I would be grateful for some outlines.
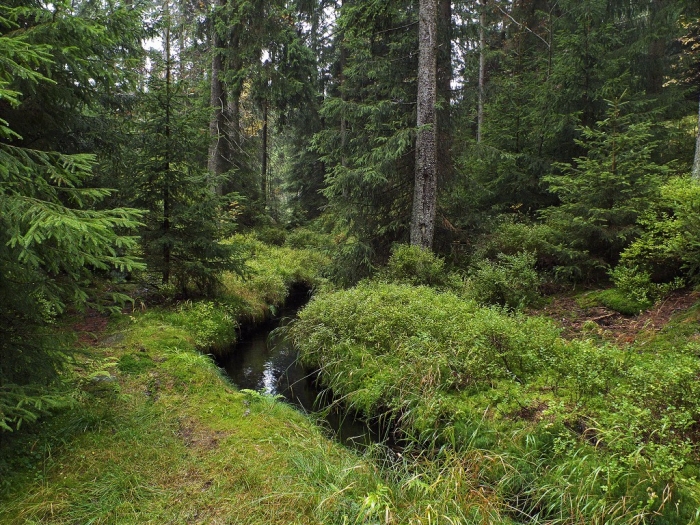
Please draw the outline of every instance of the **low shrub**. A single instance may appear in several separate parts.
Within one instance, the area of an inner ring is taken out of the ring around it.
[[[498,461],[494,466],[470,472],[482,486],[495,487],[500,501],[524,516],[539,516],[533,523],[688,523],[700,499],[697,482],[688,472],[698,471],[697,450],[700,404],[696,378],[700,373],[698,342],[658,346],[651,340],[627,350],[586,340],[564,341],[551,321],[493,307],[481,307],[474,301],[423,286],[367,281],[354,288],[318,296],[302,311],[291,332],[305,362],[319,369],[319,380],[355,409],[369,416],[393,421],[407,441],[430,451],[452,449],[468,455],[479,449]]]
[[[227,347],[236,340],[236,330],[238,325],[235,317],[225,304],[211,301],[200,301],[194,302],[188,301],[183,303],[173,312],[169,312],[165,314],[173,325],[182,328],[192,335],[196,347],[200,350],[216,352]]]
[[[293,284],[298,283],[317,289],[327,287],[328,283],[322,275],[329,262],[329,258],[319,251],[308,249],[296,249],[286,246],[271,246],[260,241],[255,235],[235,235],[229,241],[240,246],[245,255],[246,262],[243,276],[232,273],[225,274],[223,279],[224,291],[220,300],[236,310],[237,314],[256,320],[260,320],[268,315],[271,307],[280,305],[286,300],[289,290]]]
[[[499,219],[491,232],[481,238],[478,242],[472,258],[472,266],[482,260],[497,261],[500,254],[512,256],[525,252],[533,255],[535,259],[535,266],[538,271],[548,275],[553,279],[563,282],[575,282],[586,278],[598,270],[598,263],[589,257],[585,252],[569,247],[558,231],[551,224],[536,222],[520,222],[515,220],[511,214]]]
[[[307,249],[312,248],[324,250],[328,249],[333,246],[332,237],[328,234],[320,233],[307,228],[298,228],[288,233],[285,242],[285,246],[297,249]]]
[[[700,186],[686,178],[675,178],[662,186],[660,197],[647,212],[639,218],[638,223],[643,233],[621,253],[621,264],[629,268],[638,267],[641,271],[649,273],[655,281],[669,281],[684,274],[696,283],[700,274]]]
[[[487,388],[494,382],[502,380],[518,383],[528,382],[539,373],[561,348],[557,341],[558,330],[548,320],[507,313],[497,308],[480,308],[472,301],[466,301],[451,293],[440,293],[430,288],[386,283],[366,282],[353,289],[324,295],[311,301],[292,328],[292,336],[299,347],[303,360],[321,367],[321,374],[340,395],[346,395],[356,408],[370,415],[381,406],[395,412],[426,403],[441,393]]]
[[[631,267],[619,265],[609,272],[616,287],[591,294],[593,297],[606,307],[626,315],[637,315],[649,308],[657,301],[666,296],[672,291],[684,287],[684,281],[678,277],[668,283],[653,283],[649,272],[641,270],[637,267]]]
[[[287,233],[282,227],[268,226],[263,226],[255,229],[255,236],[263,243],[275,246],[280,246],[284,245],[287,237]]]
[[[445,269],[445,260],[428,250],[416,246],[398,245],[393,248],[392,253],[386,267],[378,273],[378,278],[398,283],[411,284],[417,286],[423,285],[428,286],[452,288],[459,288],[463,285],[461,278],[456,274]]]
[[[538,288],[543,280],[535,269],[536,260],[534,255],[525,251],[514,255],[499,254],[496,261],[484,260],[477,262],[471,273],[467,289],[468,295],[480,303],[504,306],[513,309],[520,309],[533,303],[539,296]]]

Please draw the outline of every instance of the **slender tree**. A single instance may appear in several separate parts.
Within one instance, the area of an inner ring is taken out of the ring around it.
[[[692,178],[696,181],[700,182],[700,105],[699,103],[698,126],[696,137],[696,143],[694,159],[693,167],[691,172]]]
[[[221,181],[220,176],[228,170],[229,166],[228,161],[230,154],[228,131],[229,125],[227,115],[229,108],[227,89],[224,80],[225,46],[226,42],[222,34],[225,33],[223,14],[226,4],[226,0],[216,0],[215,7],[210,19],[211,29],[211,36],[212,58],[210,79],[211,85],[210,102],[213,112],[210,124],[210,140],[208,170]],[[216,189],[219,193],[223,192],[221,185]]]
[[[485,66],[486,62],[485,58],[486,52],[486,0],[481,0],[481,5],[479,13],[479,60],[478,83],[477,121],[477,130],[476,139],[477,143],[481,143],[483,130],[484,116],[485,86]]]
[[[240,263],[235,256],[235,247],[221,242],[232,230],[234,217],[227,213],[226,203],[229,197],[216,194],[214,189],[222,187],[221,176],[208,171],[201,160],[207,148],[205,109],[189,94],[194,92],[193,79],[178,78],[174,73],[178,68],[177,59],[172,52],[171,9],[169,0],[165,0],[158,22],[163,31],[163,50],[152,53],[147,90],[139,95],[140,106],[132,128],[133,171],[129,175],[131,185],[130,196],[139,207],[148,210],[141,233],[141,247],[149,270],[158,276],[163,285],[172,285],[183,295],[194,291],[203,294],[213,294],[223,270],[239,270]]]

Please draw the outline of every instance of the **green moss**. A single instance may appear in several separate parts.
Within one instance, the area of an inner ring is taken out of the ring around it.
[[[618,312],[624,315],[637,315],[651,307],[652,303],[648,301],[641,302],[632,298],[615,288],[610,288],[590,295],[591,298],[596,300],[605,307]]]
[[[135,375],[144,373],[156,365],[148,355],[139,353],[134,353],[132,354],[126,354],[121,357],[118,362],[118,368],[120,372],[127,374],[133,374]]]

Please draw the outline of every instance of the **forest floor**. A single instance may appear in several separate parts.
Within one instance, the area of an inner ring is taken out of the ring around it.
[[[636,316],[624,315],[587,299],[587,293],[568,294],[551,297],[547,305],[529,312],[533,315],[543,315],[551,318],[563,328],[563,336],[568,339],[581,338],[594,336],[611,343],[622,346],[633,344],[641,337],[647,338],[652,333],[661,331],[671,320],[674,315],[687,310],[700,300],[700,292],[691,290],[675,291],[648,310]]]
[[[434,485],[420,485],[413,469],[406,479],[383,472],[380,464],[338,444],[305,415],[271,397],[236,389],[199,349],[198,338],[217,334],[209,309],[189,306],[154,307],[141,304],[115,320],[90,310],[75,318],[65,329],[75,333],[80,350],[73,364],[75,405],[69,410],[20,432],[0,435],[0,524],[127,523],[257,524],[408,523],[436,522],[434,513],[444,499],[455,500],[445,486],[470,486],[462,458],[455,458],[454,469],[438,469]],[[596,304],[585,292],[554,296],[530,314],[549,316],[562,326],[565,338],[590,338],[623,346],[649,339],[669,325],[679,324],[678,338],[699,337],[696,329],[686,331],[679,323],[698,325],[699,311],[690,308],[700,300],[700,292],[678,291],[639,316],[625,316]],[[232,278],[227,286],[235,298],[228,306],[237,310],[239,322],[261,317],[264,309],[281,302],[293,282],[309,279],[309,255],[255,245],[257,272],[248,282]],[[480,486],[464,493],[464,508],[500,508],[502,502],[483,495]]]

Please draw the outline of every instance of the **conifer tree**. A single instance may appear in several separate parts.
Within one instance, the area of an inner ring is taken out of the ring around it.
[[[148,210],[140,240],[149,271],[157,273],[163,285],[173,284],[180,294],[195,292],[207,295],[214,293],[223,270],[239,270],[241,263],[235,256],[236,247],[222,242],[232,231],[235,218],[234,208],[229,207],[234,196],[222,196],[214,190],[223,186],[222,175],[208,174],[205,161],[207,147],[206,126],[206,109],[199,105],[189,80],[178,77],[176,64],[171,48],[172,39],[170,5],[166,0],[160,18],[163,34],[164,51],[152,53],[152,65],[146,91],[140,95],[139,117],[133,122],[135,137],[135,179],[132,183],[132,197],[134,204]]]
[[[651,122],[647,120],[635,121],[635,115],[629,112],[630,103],[619,100],[609,102],[607,118],[597,123],[595,127],[581,128],[582,138],[576,142],[586,152],[585,156],[578,157],[571,163],[557,164],[562,174],[546,176],[545,180],[549,185],[549,189],[559,197],[560,204],[544,210],[542,214],[561,235],[562,242],[570,247],[598,258],[607,263],[615,263],[619,254],[638,234],[637,218],[649,208],[657,195],[663,178],[669,172],[668,167],[653,162],[654,149],[658,146],[651,133]]]
[[[82,72],[61,90],[59,80],[75,64],[94,61],[96,50],[106,53],[110,40],[72,40],[78,47],[62,48],[60,40],[39,44],[31,41],[58,25],[80,29],[66,38],[102,35],[103,27],[90,18],[75,19],[76,14],[59,3],[49,7],[13,7],[1,4],[0,16],[0,122],[0,429],[11,430],[26,421],[34,421],[44,410],[67,402],[56,390],[66,347],[45,329],[68,306],[98,305],[87,289],[93,271],[115,269],[129,271],[141,266],[129,254],[136,241],[126,233],[136,228],[140,214],[134,209],[122,208],[98,211],[95,206],[110,194],[110,190],[84,187],[90,180],[94,156],[87,154],[69,154],[37,148],[11,126],[18,114],[32,112],[26,104],[32,98],[65,96],[63,103],[68,104],[77,93],[90,94],[89,84],[80,83]],[[115,294],[111,299],[118,301],[126,298]],[[71,110],[81,113],[80,104]],[[102,77],[111,75],[104,71]]]

